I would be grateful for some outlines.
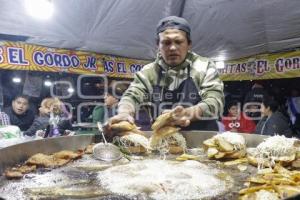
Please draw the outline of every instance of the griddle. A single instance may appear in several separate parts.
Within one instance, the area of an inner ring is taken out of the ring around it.
[[[81,159],[77,160],[62,167],[54,169],[39,169],[35,172],[27,174],[20,180],[8,180],[3,176],[0,177],[0,198],[7,199],[73,199],[87,199],[91,200],[98,199],[150,199],[144,194],[129,197],[111,193],[101,188],[101,182],[96,178],[98,173],[110,166],[126,164],[129,160],[123,159],[110,163],[102,161],[96,160],[90,155],[84,155]],[[49,154],[63,150],[74,150],[81,149],[94,142],[94,135],[78,135],[72,136],[36,140],[0,149],[0,169],[1,175],[6,168],[14,166],[23,162],[31,156],[37,153],[42,153]],[[201,158],[201,162],[222,170],[231,175],[234,180],[234,185],[231,190],[222,195],[211,198],[211,200],[232,199],[237,199],[239,190],[245,186],[243,184],[247,177],[256,173],[256,168],[249,165],[247,170],[243,172],[239,171],[236,166],[226,167],[221,162],[207,159],[203,152]],[[201,147],[203,141],[218,133],[214,132],[188,131],[182,133],[187,141],[188,148],[192,148]],[[244,135],[247,142],[247,147],[256,147],[266,136],[255,135]],[[151,136],[151,131],[146,133]]]

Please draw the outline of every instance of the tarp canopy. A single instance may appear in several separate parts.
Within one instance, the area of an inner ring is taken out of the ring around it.
[[[0,0],[0,40],[19,40],[34,44],[42,45],[50,47],[89,51],[106,54],[146,60],[154,58],[156,53],[155,31],[157,22],[164,17],[172,15],[182,16],[190,22],[192,29],[193,50],[199,54],[218,60],[229,60],[262,53],[275,52],[300,47],[300,0],[294,0],[50,0],[54,6],[53,16],[47,20],[39,20],[28,15],[25,9],[25,0]]]

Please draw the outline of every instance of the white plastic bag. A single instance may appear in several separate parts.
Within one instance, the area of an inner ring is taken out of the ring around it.
[[[4,139],[19,138],[22,136],[21,133],[21,131],[19,127],[17,126],[10,125],[6,126],[0,127],[0,139]]]

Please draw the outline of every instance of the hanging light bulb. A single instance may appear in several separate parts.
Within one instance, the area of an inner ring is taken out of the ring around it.
[[[44,20],[49,19],[52,15],[54,11],[54,9],[53,2],[50,0],[26,0],[25,3],[25,8],[29,15],[37,19],[41,19]]]

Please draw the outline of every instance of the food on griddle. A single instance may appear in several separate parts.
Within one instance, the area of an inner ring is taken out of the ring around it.
[[[121,137],[127,135],[133,134],[146,135],[142,132],[144,131],[138,130],[141,128],[139,127],[138,127],[134,124],[131,123],[127,121],[122,121],[111,125],[111,131],[112,131],[114,136],[118,136]]]
[[[27,187],[25,191],[33,196],[38,196],[41,198],[32,198],[35,199],[89,199],[95,197],[105,196],[109,194],[107,191],[102,190],[99,188],[91,188],[87,186],[83,186],[80,188],[66,188],[59,186],[48,186],[46,187],[28,188]]]
[[[266,139],[255,148],[248,148],[247,151],[247,156],[249,163],[254,164],[252,165],[258,166],[259,169],[266,167],[271,167],[275,166],[276,163],[280,163],[285,166],[288,165],[292,165],[293,160],[294,161],[296,162],[297,154],[297,148],[295,144],[296,139],[292,138],[286,138],[285,136],[281,136],[277,135],[278,136],[273,136]]]
[[[119,141],[123,148],[125,148],[127,152],[134,154],[145,153],[149,150],[150,150],[149,139],[144,136],[139,134],[131,133],[132,134],[125,135],[121,137],[120,137]]]
[[[199,160],[199,156],[198,156],[187,154],[183,153],[185,154],[183,154],[176,158],[177,161],[181,161],[192,160]]]
[[[26,162],[26,164],[36,165],[41,167],[52,168],[53,168],[64,165],[71,161],[73,159],[71,158],[60,158],[53,155],[48,155],[40,153],[39,153],[30,157]]]
[[[68,150],[64,150],[53,154],[54,159],[64,159],[73,160],[81,157],[82,155],[82,153],[79,153]]]
[[[125,151],[124,153],[136,154],[145,153],[149,150],[150,150],[149,141],[147,137],[146,139],[144,132],[141,131],[136,125],[131,123],[127,121],[121,121],[121,122],[114,124],[111,126],[111,130],[113,131],[115,136],[117,136],[115,139],[115,143],[120,146],[121,149]]]
[[[10,169],[5,171],[4,174],[8,179],[17,179],[22,178],[24,174],[32,172],[36,170],[36,166],[34,165],[23,165],[19,167],[14,167]]]
[[[153,134],[150,139],[150,145],[152,149],[159,151],[163,155],[167,153],[176,154],[180,154],[184,152],[186,148],[186,143],[185,139],[179,132],[180,128],[175,127],[169,125],[172,120],[173,120],[172,113],[173,112],[169,112],[162,114],[156,118],[155,122],[153,123],[151,127],[153,131]]]
[[[169,112],[162,114],[156,118],[155,122],[151,125],[153,126],[151,126],[152,130],[156,131],[163,127],[168,125],[173,119],[172,116],[172,112]]]
[[[253,200],[284,199],[300,193],[300,171],[291,171],[283,167],[279,164],[275,164],[274,169],[271,171],[264,173],[260,173],[255,176],[248,177],[246,184],[249,186],[239,191],[240,197],[241,200]]]
[[[207,153],[208,158],[214,159],[218,159],[229,158],[237,159],[245,157],[246,153],[246,144],[245,140],[243,136],[237,133],[231,132],[224,132],[224,133],[216,135],[212,138],[208,139],[203,142],[204,148]]]
[[[154,130],[154,132],[150,139],[150,144],[151,148],[158,151],[163,154],[167,153],[176,154],[180,154],[184,152],[186,148],[186,141],[184,137],[179,133],[180,128],[173,127],[171,126],[166,126],[156,130]]]
[[[270,189],[270,187],[262,187],[266,189],[259,190],[253,193],[247,194],[241,197],[240,200],[279,200],[279,198],[275,191]]]
[[[139,128],[136,125],[131,123],[127,121],[120,121],[122,122],[112,124],[111,126],[111,130],[117,133],[120,132],[124,132],[133,130]]]
[[[4,173],[4,175],[5,175],[7,179],[17,179],[22,178],[24,174],[17,170],[11,169],[10,170],[6,170]]]
[[[37,167],[55,168],[56,167],[62,166],[66,164],[71,161],[81,157],[82,156],[82,152],[76,152],[65,150],[58,152],[51,155],[41,154],[43,153],[38,153],[30,157],[25,163],[25,164],[19,167],[14,167],[5,171],[4,174],[8,179],[17,178],[22,178],[24,174],[29,173],[36,170]]]
[[[224,162],[224,165],[227,166],[238,165],[244,163],[248,163],[248,159],[246,158],[239,158],[241,159],[231,160],[233,161],[228,161]]]
[[[89,145],[85,148],[84,153],[88,154],[92,154],[93,152],[93,148],[95,144],[91,144]]]
[[[29,173],[36,170],[36,165],[23,165],[17,168],[16,169],[22,173],[24,174]]]
[[[56,163],[53,162],[55,162],[52,155],[48,155],[40,153],[36,154],[30,157],[25,163],[26,164],[35,165],[43,167],[54,167]]]

